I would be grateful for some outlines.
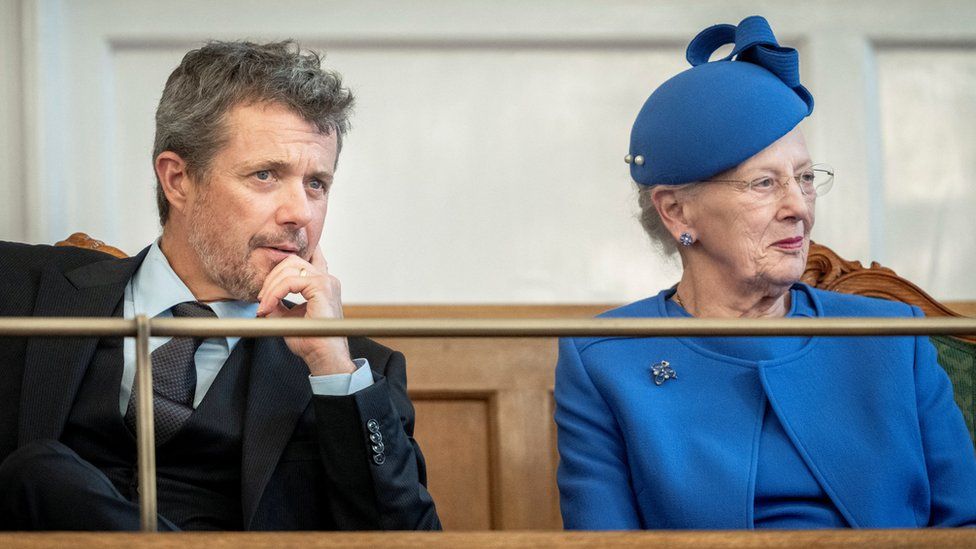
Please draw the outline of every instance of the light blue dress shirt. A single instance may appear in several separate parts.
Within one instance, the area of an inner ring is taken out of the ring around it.
[[[143,262],[125,288],[123,312],[125,318],[130,319],[141,313],[150,318],[172,318],[171,307],[179,303],[196,300],[192,293],[173,270],[157,242],[153,243]],[[230,353],[241,338],[237,337],[207,338],[200,346],[195,355],[195,362],[197,373],[197,385],[194,397],[193,408],[199,406]],[[373,381],[368,361],[361,358],[353,360],[357,368],[352,374],[337,374],[308,377],[314,394],[335,396],[352,394],[371,385]],[[135,377],[135,339],[125,338],[123,346],[124,365],[119,398],[120,414],[125,414]],[[219,318],[255,318],[258,304],[235,301],[216,301],[208,304]],[[162,337],[151,337],[149,344],[150,353],[170,339]]]

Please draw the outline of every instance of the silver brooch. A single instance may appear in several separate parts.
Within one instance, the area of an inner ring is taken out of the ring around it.
[[[652,376],[656,385],[659,386],[671,379],[677,379],[676,373],[668,361],[663,360],[653,365],[651,370]]]

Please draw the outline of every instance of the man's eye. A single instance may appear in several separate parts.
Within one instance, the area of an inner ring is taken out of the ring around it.
[[[267,170],[257,171],[254,175],[257,179],[261,181],[269,181],[272,177],[272,173]]]
[[[313,179],[309,181],[308,185],[311,189],[316,190],[323,190],[326,188],[325,187],[324,183],[319,180],[315,179]]]

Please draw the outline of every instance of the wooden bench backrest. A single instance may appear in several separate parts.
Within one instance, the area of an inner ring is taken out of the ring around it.
[[[428,461],[429,485],[445,527],[452,530],[523,529],[561,529],[555,474],[558,460],[553,412],[553,368],[558,353],[554,339],[524,338],[383,338],[379,341],[406,354],[409,366],[409,390],[417,411],[416,435]],[[890,270],[875,264],[865,269],[860,263],[845,260],[826,247],[813,243],[803,281],[820,288],[898,300],[918,305],[929,315],[944,316],[957,314]],[[586,305],[466,305],[346,306],[345,315],[350,318],[540,318],[591,317],[615,304]],[[82,246],[124,256],[123,252],[78,233],[62,244]]]

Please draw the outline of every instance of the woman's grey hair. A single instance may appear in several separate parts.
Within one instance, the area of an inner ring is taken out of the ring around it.
[[[661,218],[653,202],[652,195],[656,186],[644,186],[635,183],[638,192],[639,220],[645,232],[651,241],[667,256],[672,256],[678,252],[677,242]],[[693,196],[694,190],[698,187],[693,183],[668,186],[684,197]]]
[[[349,118],[354,100],[350,91],[342,86],[341,75],[321,68],[321,55],[308,50],[304,51],[292,40],[261,44],[244,41],[213,41],[186,54],[181,63],[169,76],[156,112],[156,130],[152,162],[164,151],[172,151],[184,159],[188,174],[201,182],[206,181],[211,160],[228,139],[223,122],[229,111],[240,104],[274,103],[286,106],[327,136],[335,132],[339,151],[342,145],[342,138],[350,128]],[[169,204],[157,176],[157,203],[161,224],[166,224],[169,212]]]

